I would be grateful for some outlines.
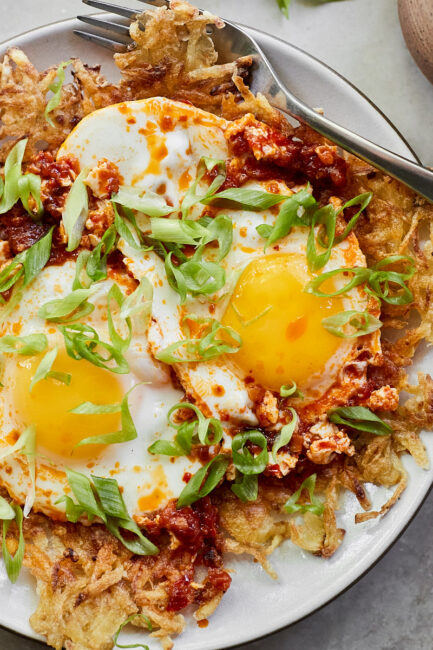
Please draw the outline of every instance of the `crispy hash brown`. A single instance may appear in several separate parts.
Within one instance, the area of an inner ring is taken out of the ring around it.
[[[121,74],[119,84],[108,83],[99,70],[73,58],[73,81],[62,87],[60,101],[52,113],[52,125],[45,118],[48,89],[56,77],[57,67],[39,73],[19,48],[7,51],[0,68],[0,159],[3,164],[16,141],[29,138],[24,160],[28,171],[41,175],[46,223],[34,223],[20,205],[0,217],[1,255],[2,266],[55,225],[51,264],[67,258],[65,235],[59,223],[67,193],[78,173],[74,160],[55,161],[57,150],[74,127],[91,111],[120,102],[159,96],[185,101],[234,122],[226,129],[230,150],[225,187],[235,187],[252,178],[310,181],[322,203],[335,196],[342,203],[356,195],[372,191],[374,196],[353,230],[370,266],[389,255],[411,255],[416,263],[416,274],[408,281],[415,302],[404,306],[383,305],[381,317],[386,329],[381,335],[382,352],[367,367],[361,390],[350,393],[347,404],[365,406],[377,411],[394,432],[386,437],[360,432],[351,440],[344,429],[316,435],[309,430],[318,414],[301,413],[301,426],[288,445],[286,470],[267,471],[260,481],[257,501],[240,503],[226,483],[192,505],[177,509],[174,502],[136,520],[161,550],[157,556],[136,556],[99,524],[89,526],[58,521],[34,512],[24,520],[25,553],[24,564],[36,578],[39,604],[30,624],[55,648],[104,650],[112,647],[115,632],[127,617],[140,612],[148,616],[164,648],[172,647],[171,638],[181,632],[186,624],[180,611],[193,604],[197,621],[209,618],[232,581],[224,565],[225,553],[248,554],[260,561],[271,576],[276,577],[267,557],[286,538],[301,548],[328,559],[335,553],[345,537],[336,517],[342,492],[347,489],[357,497],[362,511],[355,516],[358,523],[386,514],[400,496],[408,481],[400,457],[408,452],[422,468],[429,464],[419,433],[433,428],[433,380],[419,373],[417,385],[410,385],[406,372],[421,341],[433,342],[431,299],[433,287],[433,206],[382,173],[336,148],[304,125],[294,129],[261,97],[250,94],[247,83],[251,60],[246,58],[229,65],[218,65],[216,53],[205,26],[222,27],[220,19],[199,11],[181,0],[172,0],[171,7],[144,13],[130,28],[136,47],[114,57]],[[284,513],[282,506],[312,472],[317,474],[316,491],[325,498],[323,515],[305,512],[302,525]],[[114,218],[109,200],[92,197],[82,246],[93,249]],[[250,386],[256,416],[264,429],[275,421],[276,397],[269,391]],[[393,494],[378,512],[371,510],[367,482],[393,489]],[[11,553],[18,547],[17,527],[12,522],[5,542]],[[136,616],[131,624],[146,627],[144,621]],[[205,568],[204,577],[197,579],[197,567]],[[274,147],[263,147],[263,141],[276,143]],[[350,381],[356,381],[356,363]],[[392,342],[385,335],[392,330]]]

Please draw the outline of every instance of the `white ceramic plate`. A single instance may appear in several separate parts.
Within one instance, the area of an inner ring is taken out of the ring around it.
[[[338,522],[347,532],[341,549],[329,560],[320,559],[305,553],[287,541],[271,558],[279,577],[278,581],[272,581],[259,565],[247,559],[230,558],[229,565],[235,572],[232,585],[205,629],[199,629],[193,619],[175,645],[178,650],[219,650],[250,641],[291,624],[306,616],[342,592],[372,566],[399,536],[420,506],[433,483],[433,470],[425,471],[418,468],[410,457],[406,457],[405,465],[409,473],[409,486],[400,500],[386,517],[357,526],[353,522],[354,514],[359,508],[353,496],[347,494]],[[250,29],[282,77],[298,95],[314,107],[323,107],[327,115],[359,133],[404,156],[414,159],[414,154],[386,117],[355,88],[336,73],[304,52],[259,31]],[[44,27],[14,38],[1,46],[2,51],[12,45],[21,46],[40,70],[77,55],[92,66],[101,63],[104,74],[114,80],[118,75],[109,52],[77,38],[71,31],[78,26],[77,21],[69,20]],[[9,584],[2,564],[0,567],[0,624],[24,635],[36,638],[28,622],[29,615],[34,611],[37,602],[33,579],[23,571],[16,585]],[[133,631],[124,635],[121,642],[146,643],[153,649],[160,646],[141,633]],[[380,507],[389,494],[384,490],[371,487],[369,492],[375,507]],[[418,358],[413,370],[427,370],[433,363],[433,353]],[[433,459],[433,435],[423,438]]]

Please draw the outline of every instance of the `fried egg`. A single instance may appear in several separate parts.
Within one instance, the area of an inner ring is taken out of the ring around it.
[[[117,374],[84,360],[75,361],[66,352],[62,335],[54,325],[38,317],[39,306],[47,301],[64,297],[70,293],[75,271],[75,262],[67,262],[60,267],[47,266],[26,289],[21,301],[5,320],[2,333],[20,336],[36,333],[46,333],[49,350],[57,345],[59,352],[51,370],[71,374],[70,386],[51,378],[39,381],[30,393],[30,382],[45,352],[35,356],[3,355],[2,380],[3,388],[0,393],[1,454],[5,452],[28,426],[34,425],[36,430],[37,456],[36,491],[34,509],[60,519],[64,517],[64,506],[55,502],[64,494],[70,494],[65,472],[65,467],[90,475],[114,477],[122,487],[126,506],[131,514],[155,509],[179,494],[185,484],[183,478],[185,471],[194,473],[200,465],[184,457],[173,459],[163,456],[152,456],[147,450],[149,445],[160,437],[172,438],[173,434],[167,423],[167,413],[172,406],[183,399],[183,392],[173,388],[168,371],[153,360],[147,349],[147,340],[140,327],[134,327],[131,344],[125,355],[130,368],[127,374]],[[128,443],[75,446],[86,437],[111,433],[120,430],[120,414],[89,415],[71,414],[70,410],[87,401],[97,404],[119,404],[126,392],[135,386],[128,400],[138,437]],[[25,455],[5,456],[0,463],[0,480],[17,503],[24,503],[28,492],[30,479]],[[90,298],[96,309],[81,321],[95,329],[101,340],[109,341],[107,322],[107,293],[114,282],[107,280],[96,285],[96,293]],[[121,288],[126,294],[127,284]]]
[[[182,320],[186,313],[215,318],[238,333],[242,339],[242,345],[237,353],[200,363],[176,365],[176,371],[186,391],[204,411],[229,423],[255,425],[257,421],[248,388],[253,383],[278,393],[282,385],[295,382],[304,395],[303,407],[318,400],[336,383],[340,383],[340,399],[350,387],[345,385],[344,369],[358,357],[358,342],[333,336],[322,327],[322,319],[346,310],[374,310],[363,290],[358,287],[340,297],[320,298],[304,292],[305,287],[315,276],[308,268],[306,253],[308,230],[302,227],[293,228],[289,235],[265,252],[263,240],[255,228],[262,223],[272,225],[277,217],[272,209],[256,213],[244,210],[220,210],[232,219],[233,225],[233,246],[221,264],[226,270],[226,285],[209,300],[190,296],[182,306],[178,295],[169,285],[163,263],[152,250],[142,256],[121,240],[120,247],[125,256],[125,264],[136,278],[149,277],[155,289],[148,337],[153,356],[185,337]],[[333,247],[331,257],[321,272],[367,265],[355,236],[351,234],[341,243]],[[371,357],[380,352],[379,333],[373,333],[362,345],[371,347]],[[268,191],[271,184],[250,182],[243,187]],[[291,194],[290,189],[281,182],[277,188],[280,193]]]
[[[121,184],[143,190],[150,190],[159,194],[172,206],[177,206],[196,176],[197,165],[202,156],[227,159],[227,146],[224,137],[226,121],[191,105],[162,98],[153,98],[108,106],[86,116],[74,129],[59,149],[58,157],[72,154],[78,158],[82,169],[86,168],[90,170],[96,167],[98,162],[105,159],[117,165],[120,173]]]

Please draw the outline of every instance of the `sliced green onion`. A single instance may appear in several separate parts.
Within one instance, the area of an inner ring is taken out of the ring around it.
[[[45,350],[48,344],[47,338],[45,334],[32,334],[28,335],[22,336],[5,335],[0,338],[0,352],[5,353],[16,353],[20,355],[27,356],[35,355]]]
[[[339,243],[345,239],[356,224],[360,216],[364,210],[369,204],[373,196],[373,192],[368,192],[359,195],[351,199],[345,203],[342,207],[337,210],[337,216],[346,209],[353,206],[357,205],[361,206],[358,211],[350,220],[347,224],[344,231],[341,235],[335,237],[335,244]]]
[[[204,466],[198,470],[183,489],[177,501],[177,507],[179,508],[190,505],[199,499],[205,497],[216,488],[224,476],[230,461],[229,455],[219,454],[213,458]]]
[[[361,284],[367,282],[371,293],[377,298],[393,305],[403,305],[410,304],[413,300],[413,295],[410,289],[406,286],[405,281],[411,278],[415,272],[415,261],[410,257],[397,255],[385,258],[379,262],[372,269],[360,268],[341,268],[321,274],[306,285],[304,291],[320,297],[331,297],[340,295]],[[334,292],[327,293],[320,290],[320,286],[328,279],[339,274],[344,275],[352,273],[352,278],[345,286]],[[409,267],[403,272],[387,271],[383,268],[398,262],[405,262]],[[394,290],[396,284],[400,289]]]
[[[114,220],[114,225],[119,236],[124,239],[127,244],[134,249],[142,251],[147,250],[143,246],[143,239],[141,231],[139,229],[132,211],[124,207],[123,212],[128,214],[128,218],[125,218],[119,214],[116,204],[112,202],[115,217]],[[132,228],[129,227],[128,223],[131,223]]]
[[[284,202],[281,207],[274,226],[270,226],[263,224],[257,227],[258,233],[266,238],[265,249],[284,237],[288,235],[292,227],[300,224],[299,212],[303,213],[305,209],[310,208],[316,205],[315,199],[307,187],[290,196],[285,198]]]
[[[51,251],[52,237],[54,226],[45,235],[36,242],[32,246],[15,257],[15,261],[19,256],[24,268],[24,286],[27,286],[39,273],[49,260]]]
[[[42,215],[44,210],[41,198],[41,178],[34,174],[28,173],[21,176],[18,181],[18,189],[19,197],[27,213],[33,218],[40,218]],[[36,205],[36,215],[30,206],[30,197],[32,197]]]
[[[10,519],[3,520],[2,550],[5,566],[10,582],[14,583],[17,581],[22,565],[24,557],[25,545],[23,530],[23,513],[19,505],[11,504],[15,514],[15,521],[19,531],[19,537],[18,546],[14,556],[11,555],[7,547],[6,538],[11,521]]]
[[[114,246],[116,238],[116,229],[113,223],[105,232],[97,246],[93,250],[87,260],[86,269],[87,274],[94,283],[107,278],[107,258]]]
[[[82,250],[79,254],[77,258],[75,275],[72,286],[73,291],[80,289],[88,289],[92,283],[92,281],[85,271],[85,269],[88,260],[92,252],[88,250]],[[85,272],[85,278],[82,279],[83,272]]]
[[[168,205],[161,196],[149,190],[143,190],[130,187],[122,186],[119,190],[117,194],[113,194],[111,198],[114,203],[119,204],[127,208],[141,212],[151,217],[159,217],[167,215],[176,210],[173,207]]]
[[[203,156],[199,161],[196,180],[194,182],[189,188],[181,204],[182,218],[185,219],[189,211],[196,203],[200,202],[204,203],[207,199],[211,198],[223,183],[226,177],[225,165],[225,161]],[[202,179],[206,171],[210,171],[216,167],[218,168],[218,175],[216,176],[207,190],[204,194],[199,194],[197,189],[199,183]]]
[[[127,548],[136,555],[154,555],[158,553],[158,548],[143,535],[140,529],[135,522],[129,515],[118,485],[115,479],[92,476],[93,483],[95,488],[103,510],[107,517],[106,524],[109,531]],[[136,539],[125,539],[120,531],[122,529],[127,530],[135,534]]]
[[[367,335],[377,330],[382,327],[382,323],[379,319],[365,311],[348,310],[323,319],[322,320],[322,326],[329,332],[335,336],[349,339]]]
[[[57,356],[58,352],[58,347],[56,346],[46,353],[39,364],[34,375],[31,380],[29,389],[31,393],[35,385],[40,381],[47,378],[51,370],[53,364]]]
[[[234,483],[231,485],[231,489],[236,496],[243,502],[253,501],[257,500],[258,492],[258,479],[257,475],[253,475],[239,474],[236,478]]]
[[[311,512],[318,516],[322,515],[324,508],[323,503],[314,494],[317,475],[313,474],[303,481],[303,482],[299,488],[287,501],[284,506],[284,508],[289,514]],[[298,503],[299,500],[304,490],[307,490],[309,497],[309,503],[305,504]]]
[[[174,363],[185,363],[202,361],[206,361],[217,357],[223,354],[229,354],[236,353],[242,344],[242,339],[236,331],[229,327],[224,326],[217,320],[210,318],[201,318],[193,314],[187,314],[183,320],[189,335],[189,329],[186,323],[189,319],[204,325],[206,330],[202,337],[198,339],[187,338],[183,340],[175,342],[156,354],[157,359],[169,364]],[[228,335],[232,340],[232,344],[226,342],[219,337],[224,333]]]
[[[189,260],[177,266],[174,265],[172,259],[172,251],[168,254],[165,260],[165,267],[170,286],[180,294],[182,304],[185,300],[188,293],[192,295],[207,295],[215,293],[225,285],[225,270],[218,264],[213,262],[202,260],[201,255],[202,251],[199,247],[193,257]]]
[[[307,256],[307,260],[310,270],[315,271],[323,267],[329,261],[334,244],[337,213],[330,203],[316,211],[313,216],[307,242],[307,247],[306,252]],[[317,225],[324,225],[326,234],[326,247],[324,244],[324,252],[319,254],[316,248],[316,236],[315,229]]]
[[[197,245],[200,240],[206,238],[207,234],[207,229],[195,221],[181,220],[177,218],[166,218],[151,218],[151,237],[162,242],[168,242],[183,245]]]
[[[42,305],[38,312],[39,317],[49,321],[60,323],[70,322],[81,318],[91,313],[94,309],[94,305],[86,301],[95,292],[95,288],[75,289],[69,294],[63,298],[50,301]]]
[[[298,397],[302,399],[304,397],[302,392],[298,390],[296,382],[292,381],[292,385],[282,385],[280,388],[280,396],[284,398],[291,397]]]
[[[70,190],[66,200],[62,216],[63,225],[68,240],[67,251],[74,251],[79,245],[81,240],[82,234],[88,214],[88,192],[84,180],[88,174],[88,169],[83,169],[75,180]]]
[[[123,649],[136,648],[141,648],[144,650],[149,650],[149,646],[140,643],[136,644],[132,644],[122,645],[118,643],[118,638],[121,632],[125,626],[138,617],[142,619],[146,624],[149,630],[152,631],[152,625],[150,619],[142,613],[137,613],[130,616],[120,625],[113,638],[113,643],[115,647]]]
[[[75,360],[85,359],[97,366],[104,368],[118,374],[125,374],[129,372],[129,365],[121,351],[114,346],[104,341],[101,341],[98,334],[94,328],[80,323],[75,323],[68,325],[60,325],[59,329],[63,335],[66,349],[69,356]]]
[[[121,443],[133,440],[137,437],[137,432],[129,409],[128,398],[132,390],[141,384],[136,384],[127,392],[119,405],[105,405],[99,408],[101,413],[116,412],[113,410],[106,411],[108,406],[112,409],[114,406],[118,406],[118,410],[121,414],[121,430],[116,432],[95,436],[88,437],[82,440],[76,445],[77,447],[90,444],[104,444],[104,445]],[[85,405],[80,405],[81,410],[74,409],[72,413],[84,413],[83,409]],[[94,409],[93,413],[98,412]],[[90,403],[83,403],[88,405]],[[95,407],[98,405],[92,405]]]
[[[21,166],[28,139],[26,138],[16,143],[7,156],[4,169],[4,177],[5,177],[2,197],[0,201],[0,214],[3,214],[9,211],[19,199],[19,180],[22,175]]]
[[[61,94],[62,88],[65,78],[65,68],[72,63],[72,59],[61,63],[58,67],[55,81],[49,86],[49,90],[53,92],[53,96],[49,100],[46,105],[44,113],[46,121],[51,125],[49,126],[55,127],[55,125],[51,118],[50,113],[57,108],[60,103],[61,99]]]
[[[231,203],[237,208],[255,211],[260,211],[265,210],[287,199],[287,195],[281,195],[254,189],[242,188],[230,188],[205,199],[202,199],[201,202],[207,205],[222,201]]]
[[[371,273],[370,269],[362,268],[339,268],[319,275],[307,284],[303,291],[321,297],[332,297],[341,295],[366,282],[370,276]],[[322,284],[332,277],[340,275],[344,276],[350,273],[352,277],[347,284],[333,292],[324,292],[320,290]]]
[[[265,437],[259,430],[251,430],[236,435],[233,439],[232,444],[232,458],[235,466],[242,474],[251,475],[261,474],[265,469],[268,463],[269,457],[267,449],[267,442]],[[259,454],[255,457],[246,446],[248,442],[262,449]]]
[[[368,408],[357,406],[352,407],[342,407],[334,409],[328,412],[328,419],[335,424],[341,424],[357,430],[364,431],[381,436],[389,435],[392,431],[392,427],[387,424]]]
[[[283,426],[272,447],[272,455],[274,463],[276,464],[278,463],[277,456],[278,452],[281,448],[289,443],[296,428],[299,422],[299,418],[296,412],[293,408],[289,408],[292,416],[290,423]]]
[[[171,408],[167,416],[168,422],[177,432],[174,441],[159,440],[154,442],[148,449],[149,453],[173,456],[182,456],[187,455],[191,452],[191,448],[194,441],[203,445],[218,444],[222,438],[223,434],[223,428],[221,422],[214,418],[206,418],[196,406],[188,402],[183,402],[177,404]],[[197,419],[184,421],[179,424],[173,422],[172,416],[177,410],[186,408],[191,409],[197,417]]]
[[[140,280],[140,283],[134,291],[128,296],[124,300],[121,306],[119,314],[121,318],[126,319],[134,315],[139,314],[144,317],[147,317],[150,313],[152,304],[153,292],[153,288],[148,278],[144,277]]]
[[[79,516],[85,512],[91,523],[96,515],[98,517],[106,524],[107,519],[106,515],[100,503],[96,498],[90,479],[85,475],[70,469],[66,469],[66,473],[68,482],[73,494],[81,508],[81,513],[75,520],[70,518],[71,513],[66,512],[68,519],[74,523],[78,520]],[[77,510],[74,514],[78,514]]]
[[[272,306],[269,306],[263,310],[263,311],[252,318],[248,320],[245,320],[241,313],[233,302],[231,301],[230,306],[235,313],[243,327],[249,327],[263,317],[270,311],[272,310]]]
[[[130,317],[122,318],[126,325],[128,332],[124,338],[122,338],[115,328],[111,306],[112,301],[116,302],[119,308],[119,316],[121,311],[125,298],[117,284],[113,284],[107,295],[107,307],[108,329],[110,338],[113,345],[122,355],[128,350],[132,336],[132,326]]]
[[[121,411],[121,403],[111,404],[97,404],[87,401],[80,404],[76,407],[70,410],[69,412],[74,414],[97,415],[106,414],[117,413]]]
[[[8,501],[4,498],[0,496],[0,520],[13,520],[15,517],[15,512],[14,510]]]

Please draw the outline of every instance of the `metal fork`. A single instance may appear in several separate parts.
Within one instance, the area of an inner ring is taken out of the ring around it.
[[[273,106],[305,123],[346,150],[402,182],[433,203],[433,172],[366,139],[326,118],[307,105],[297,97],[281,82],[266,56],[257,43],[241,26],[223,19],[226,27],[219,29],[211,29],[212,37],[219,56],[218,63],[232,62],[241,56],[252,56],[254,61],[250,86],[252,93],[262,92]],[[80,30],[74,30],[78,36],[118,52],[126,50],[129,42],[129,24],[137,15],[138,11],[99,0],[82,0],[85,4],[120,16],[127,20],[123,24],[90,16],[77,16],[81,21],[108,32],[108,36]],[[139,0],[149,6],[169,6],[169,0]]]

